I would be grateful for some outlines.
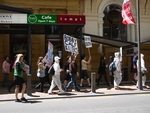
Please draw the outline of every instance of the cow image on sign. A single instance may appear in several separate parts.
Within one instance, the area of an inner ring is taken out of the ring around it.
[[[67,51],[73,53],[78,54],[78,46],[77,39],[71,36],[65,34],[63,35],[64,41],[64,45],[65,51]]]

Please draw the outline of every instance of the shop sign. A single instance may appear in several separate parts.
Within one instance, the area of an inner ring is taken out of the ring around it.
[[[56,24],[57,22],[57,16],[56,15],[44,14],[28,14],[27,21],[29,24]]]
[[[84,25],[85,23],[85,15],[58,15],[58,24],[80,24]]]
[[[0,16],[0,23],[3,24],[9,24],[7,23],[12,24],[26,24],[27,22],[27,14],[15,14],[5,13],[1,13]]]

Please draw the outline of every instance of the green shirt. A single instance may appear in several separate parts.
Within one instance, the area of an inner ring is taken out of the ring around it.
[[[14,76],[24,77],[23,76],[23,70],[24,64],[21,62],[17,62],[14,68]]]

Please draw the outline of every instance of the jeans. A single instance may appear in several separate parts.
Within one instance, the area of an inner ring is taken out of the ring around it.
[[[75,90],[79,90],[76,83],[76,74],[72,74],[70,73],[71,80],[67,85],[65,89],[65,90],[69,90],[68,89],[73,83],[74,87]]]

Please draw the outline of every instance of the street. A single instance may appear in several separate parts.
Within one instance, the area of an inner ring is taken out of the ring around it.
[[[125,95],[105,96],[100,96],[90,97],[74,98],[70,98],[52,99],[44,99],[34,100],[30,100],[26,103],[17,103],[13,101],[1,101],[0,104],[0,113],[93,113],[91,112],[98,113],[149,113],[150,111],[150,94],[135,94],[133,95]]]

